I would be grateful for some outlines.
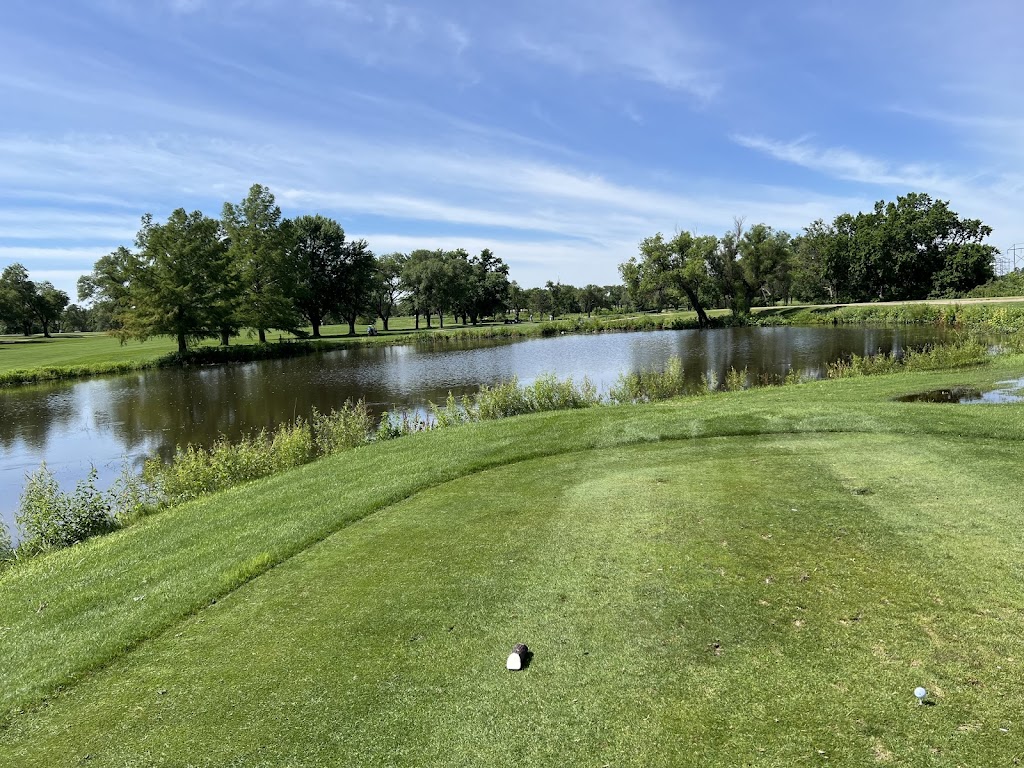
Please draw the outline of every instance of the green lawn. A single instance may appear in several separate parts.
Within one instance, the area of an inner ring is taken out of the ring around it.
[[[900,374],[691,398],[661,405],[543,414],[422,435],[370,446],[168,511],[114,535],[30,562],[0,575],[1,766],[598,765],[1008,765],[1023,757],[1024,536],[1019,532],[1024,407],[899,404],[891,396],[952,383],[982,385],[1024,373],[1024,357],[1015,357],[969,372]],[[536,656],[525,673],[506,673],[503,659],[516,641],[528,642]],[[932,707],[915,705],[912,690],[927,686]]]

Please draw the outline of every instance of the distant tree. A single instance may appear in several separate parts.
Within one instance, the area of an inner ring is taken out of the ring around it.
[[[509,282],[508,306],[514,313],[515,322],[519,322],[521,311],[526,308],[527,304],[525,293],[516,281]]]
[[[57,289],[48,280],[36,285],[36,289],[32,304],[33,312],[42,330],[45,337],[49,338],[51,326],[59,322],[62,313],[69,302],[69,298],[65,291]]]
[[[8,331],[16,330],[27,336],[31,336],[36,315],[36,285],[29,277],[27,269],[21,263],[15,263],[6,267],[0,275],[0,319]]]
[[[574,286],[563,284],[557,281],[553,282],[549,280],[545,284],[545,289],[548,291],[550,299],[550,314],[557,316],[578,311],[579,307],[577,300],[577,290]]]
[[[288,233],[282,226],[281,211],[269,189],[254,183],[245,199],[238,204],[224,203],[222,217],[230,244],[231,270],[223,277],[228,283],[222,297],[222,343],[226,340],[228,333],[241,327],[256,329],[260,343],[266,343],[266,330],[273,328],[292,330],[298,325],[290,295],[292,276],[287,259]]]
[[[311,325],[313,338],[321,338],[321,326],[329,314],[334,314],[340,311],[346,243],[344,230],[335,220],[319,215],[306,215],[295,218],[289,229],[291,236],[288,259],[292,273],[291,285],[294,304],[300,314]]]
[[[625,311],[628,301],[628,293],[624,285],[607,285],[603,287],[610,308],[620,312]]]
[[[511,285],[508,277],[509,267],[489,249],[484,248],[477,256],[470,258],[471,273],[468,312],[471,321],[474,325],[482,318],[502,313],[509,307]]]
[[[643,300],[644,296],[655,296],[659,308],[676,303],[684,296],[696,314],[700,327],[707,327],[710,323],[700,296],[710,280],[707,263],[714,255],[718,241],[714,236],[695,237],[686,231],[678,233],[671,241],[666,241],[661,232],[640,242],[639,258],[634,257],[620,266],[620,271],[632,292]]]
[[[848,264],[839,262],[843,254],[838,247],[836,227],[818,219],[804,229],[804,234],[793,240],[793,293],[796,298],[805,301],[819,303],[839,301],[847,280]]]
[[[586,312],[589,318],[594,310],[608,307],[608,300],[606,290],[598,285],[590,284],[577,290],[577,303],[579,304],[581,311]]]
[[[153,335],[170,335],[176,339],[179,353],[187,352],[187,342],[217,335],[222,317],[214,308],[223,305],[225,288],[230,282],[231,262],[219,222],[196,211],[190,214],[179,208],[173,212],[164,224],[155,223],[151,214],[145,214],[136,242],[139,254],[130,274],[128,305],[121,314],[123,324],[117,333],[123,338],[145,339]]]
[[[774,230],[765,224],[757,224],[746,231],[739,240],[740,270],[745,296],[744,302],[746,307],[756,304],[770,306],[790,296],[792,257],[791,239],[788,233]]]
[[[707,265],[709,277],[715,285],[722,304],[733,312],[733,316],[745,316],[750,310],[749,293],[744,280],[743,271],[740,265],[740,247],[744,234],[744,219],[735,217],[732,228],[719,239],[714,253],[709,257]]]
[[[992,277],[997,249],[983,242],[993,231],[978,219],[963,219],[950,209],[948,202],[934,200],[926,194],[911,193],[892,202],[878,201],[870,212],[838,215],[831,226],[819,228],[820,244],[826,252],[825,279],[840,287],[839,291],[845,300],[862,301],[922,300],[930,295],[953,295],[968,291]]]
[[[339,277],[338,314],[349,324],[349,335],[355,335],[357,319],[362,315],[375,313],[375,294],[377,270],[376,258],[365,240],[348,241],[342,248]]]
[[[132,276],[139,267],[138,257],[125,247],[121,246],[111,253],[102,257],[96,262],[92,273],[79,278],[77,284],[78,301],[90,303],[95,323],[101,326],[101,330],[117,330],[123,326],[123,314],[130,306],[130,285]]]
[[[83,332],[96,330],[93,323],[93,319],[88,310],[77,304],[71,304],[63,310],[60,323],[63,332],[73,331],[78,332]]]
[[[539,321],[545,319],[548,315],[552,313],[553,307],[551,301],[551,293],[546,289],[537,287],[524,290],[524,298],[527,306],[533,318]]]
[[[391,253],[378,258],[375,280],[374,291],[375,312],[382,321],[384,330],[389,330],[389,321],[405,297],[405,293],[401,277],[403,268],[408,257],[401,253]]]

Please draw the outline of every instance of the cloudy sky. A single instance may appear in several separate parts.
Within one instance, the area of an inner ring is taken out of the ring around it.
[[[218,216],[224,200],[239,201],[254,181],[269,185],[287,215],[317,212],[332,216],[379,253],[425,247],[493,248],[524,287],[555,279],[575,284],[618,282],[617,267],[646,235],[683,229],[719,235],[737,215],[798,233],[807,223],[917,190],[951,201],[953,209],[992,225],[997,248],[1024,242],[1024,105],[1018,82],[1024,67],[1024,7],[1013,0],[964,2],[900,0],[688,3],[681,0],[531,0],[500,3],[454,0],[406,4],[357,0],[6,0],[0,37],[0,268],[16,260],[75,296],[75,279],[115,246],[131,244],[143,212],[162,219],[177,206]]]

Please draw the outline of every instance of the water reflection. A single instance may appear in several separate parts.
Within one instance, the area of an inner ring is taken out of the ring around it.
[[[219,367],[157,370],[126,375],[5,390],[0,395],[0,513],[11,524],[25,475],[44,460],[68,489],[95,464],[103,484],[111,481],[125,461],[137,463],[147,454],[172,455],[176,445],[210,443],[222,434],[235,438],[254,429],[272,428],[297,416],[308,416],[314,407],[325,412],[349,399],[364,398],[376,414],[393,407],[418,410],[431,401],[441,403],[450,391],[457,395],[516,376],[526,384],[544,372],[589,379],[605,392],[623,372],[661,367],[672,354],[682,358],[686,377],[696,385],[704,374],[722,381],[729,368],[746,369],[753,375],[784,376],[792,367],[820,377],[826,364],[846,355],[896,351],[941,339],[938,328],[869,329],[867,328],[749,328],[569,336],[513,342],[385,347],[345,350],[306,357]]]

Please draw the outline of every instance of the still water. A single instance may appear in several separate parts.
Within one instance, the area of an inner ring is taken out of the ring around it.
[[[391,408],[422,409],[430,402],[443,402],[449,391],[458,395],[517,376],[523,384],[546,372],[579,380],[586,376],[604,392],[615,383],[620,373],[661,367],[672,354],[682,358],[686,374],[696,384],[709,371],[721,381],[729,368],[748,368],[751,374],[785,374],[791,367],[821,376],[825,365],[845,355],[887,352],[940,340],[942,331],[929,327],[875,329],[816,327],[782,327],[580,335],[487,344],[377,347],[334,352],[301,358],[192,369],[168,369],[0,391],[0,513],[11,531],[25,475],[44,462],[68,490],[95,465],[104,488],[127,462],[137,466],[146,455],[172,456],[176,445],[212,443],[221,433],[233,438],[262,427],[272,428],[297,416],[308,416],[313,407],[325,412],[349,399],[363,398],[378,413]]]

